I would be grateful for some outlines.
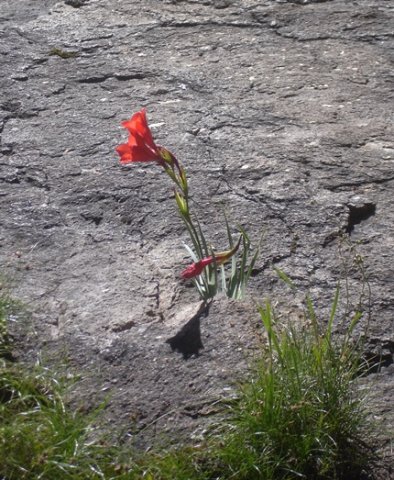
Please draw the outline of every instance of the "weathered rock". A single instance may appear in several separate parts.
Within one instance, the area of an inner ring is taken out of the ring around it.
[[[264,231],[262,254],[251,282],[250,295],[259,301],[269,296],[291,311],[294,298],[272,272],[273,265],[285,271],[305,293],[308,289],[319,305],[328,308],[337,281],[347,279],[350,303],[372,307],[368,335],[369,352],[381,352],[386,361],[383,371],[369,376],[378,400],[371,400],[371,408],[392,427],[394,415],[388,405],[393,385],[393,298],[394,194],[392,94],[393,14],[389,2],[382,0],[288,2],[284,1],[141,1],[91,0],[87,2],[66,2],[23,0],[0,3],[2,76],[0,95],[1,167],[0,254],[2,270],[15,280],[16,294],[34,310],[35,346],[49,353],[68,351],[77,370],[85,372],[82,392],[112,391],[108,417],[129,430],[134,419],[140,427],[156,424],[156,431],[182,429],[201,432],[206,425],[198,406],[215,400],[246,370],[248,354],[256,343],[257,319],[252,300],[239,304],[215,301],[208,315],[190,322],[186,313],[183,323],[178,313],[198,299],[194,291],[179,281],[187,236],[176,214],[170,185],[157,166],[119,167],[114,147],[126,138],[118,123],[145,105],[158,143],[172,150],[186,164],[196,205],[209,240],[219,249],[227,248],[221,211],[224,204],[234,225],[241,224],[256,241]],[[188,334],[192,336],[188,350],[165,341],[178,335],[181,346]]]

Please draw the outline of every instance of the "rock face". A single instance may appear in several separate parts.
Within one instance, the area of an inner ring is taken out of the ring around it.
[[[176,213],[171,186],[156,165],[120,167],[114,149],[127,136],[118,124],[145,105],[156,141],[174,152],[187,168],[195,205],[210,242],[219,249],[227,248],[222,212],[224,206],[233,225],[241,224],[255,240],[264,232],[262,252],[250,285],[250,297],[260,302],[269,296],[282,313],[283,322],[298,315],[298,302],[273,273],[273,265],[287,273],[299,287],[300,296],[308,290],[322,310],[328,309],[338,279],[343,281],[341,311],[359,302],[370,311],[366,350],[382,356],[384,368],[366,378],[374,387],[370,405],[375,416],[384,418],[387,430],[382,448],[388,451],[393,422],[392,404],[394,339],[393,334],[394,161],[392,71],[393,9],[386,0],[326,1],[263,1],[241,0],[208,1],[94,0],[86,1],[22,0],[0,3],[1,34],[0,147],[0,254],[2,271],[15,280],[15,294],[33,309],[34,351],[44,350],[50,359],[64,355],[83,376],[80,386],[83,402],[96,401],[99,391],[112,396],[106,415],[125,431],[144,429],[146,437],[183,431],[197,435],[204,430],[215,399],[232,392],[233,382],[245,373],[260,333],[256,311],[252,299],[238,303],[219,299],[200,315],[197,293],[178,279],[186,259],[181,242],[189,240]]]

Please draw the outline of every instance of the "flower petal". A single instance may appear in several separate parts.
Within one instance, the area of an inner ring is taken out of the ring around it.
[[[128,130],[129,130],[130,134],[141,138],[146,145],[154,151],[158,150],[155,144],[149,127],[147,122],[146,115],[146,111],[147,110],[143,109],[132,116],[130,120],[122,122],[122,126]]]
[[[234,247],[230,250],[222,252],[215,253],[215,257],[217,265],[221,265],[229,260],[236,253],[239,248],[243,235],[240,235],[238,241]]]
[[[127,144],[121,144],[115,149],[120,156],[120,163],[124,164],[136,162],[149,162],[157,160],[160,160],[160,157],[157,158],[153,152],[149,149],[144,146],[140,146]]]
[[[181,277],[184,279],[189,279],[199,275],[202,273],[203,268],[198,262],[190,265],[184,270],[181,273]]]
[[[162,157],[159,157],[153,153],[152,152],[152,151],[144,146],[130,146],[131,152],[132,162],[143,162],[160,161]]]
[[[215,261],[213,257],[206,257],[188,266],[186,269],[181,272],[181,277],[185,279],[189,279],[194,277],[200,275],[205,267],[206,266],[214,262]]]
[[[155,144],[153,140],[152,135],[147,122],[145,108],[131,116],[131,120],[123,121],[122,124],[129,132],[129,136],[127,144],[121,144],[116,150],[121,157],[120,162],[123,164],[134,162],[150,162],[155,161],[164,166],[166,162],[173,168],[174,164],[181,170],[176,159],[169,151]]]
[[[117,152],[120,156],[120,163],[124,164],[132,162],[132,155],[130,145],[126,144],[120,144],[116,149]]]

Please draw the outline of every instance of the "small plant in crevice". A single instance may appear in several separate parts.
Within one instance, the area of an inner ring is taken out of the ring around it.
[[[57,47],[55,47],[51,49],[48,54],[50,56],[57,56],[63,59],[68,59],[77,57],[79,55],[78,52],[74,51],[67,51]]]
[[[133,115],[130,120],[122,122],[122,126],[130,132],[127,143],[119,145],[116,150],[120,156],[120,164],[125,164],[142,162],[158,164],[170,178],[174,185],[174,196],[179,214],[191,239],[191,245],[185,247],[194,262],[181,272],[182,279],[192,279],[202,299],[207,300],[214,297],[218,291],[223,291],[229,298],[242,298],[247,284],[258,255],[258,248],[250,260],[250,240],[244,229],[239,227],[238,241],[234,241],[226,217],[225,220],[229,249],[222,252],[216,252],[206,239],[197,216],[191,209],[192,202],[185,168],[170,151],[154,142],[150,129],[147,122],[145,108]],[[231,267],[227,273],[223,265],[231,260]]]

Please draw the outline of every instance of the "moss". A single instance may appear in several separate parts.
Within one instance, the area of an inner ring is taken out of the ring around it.
[[[74,58],[78,56],[79,55],[78,52],[71,51],[67,51],[60,48],[54,47],[48,52],[49,56],[58,56],[64,59]]]

